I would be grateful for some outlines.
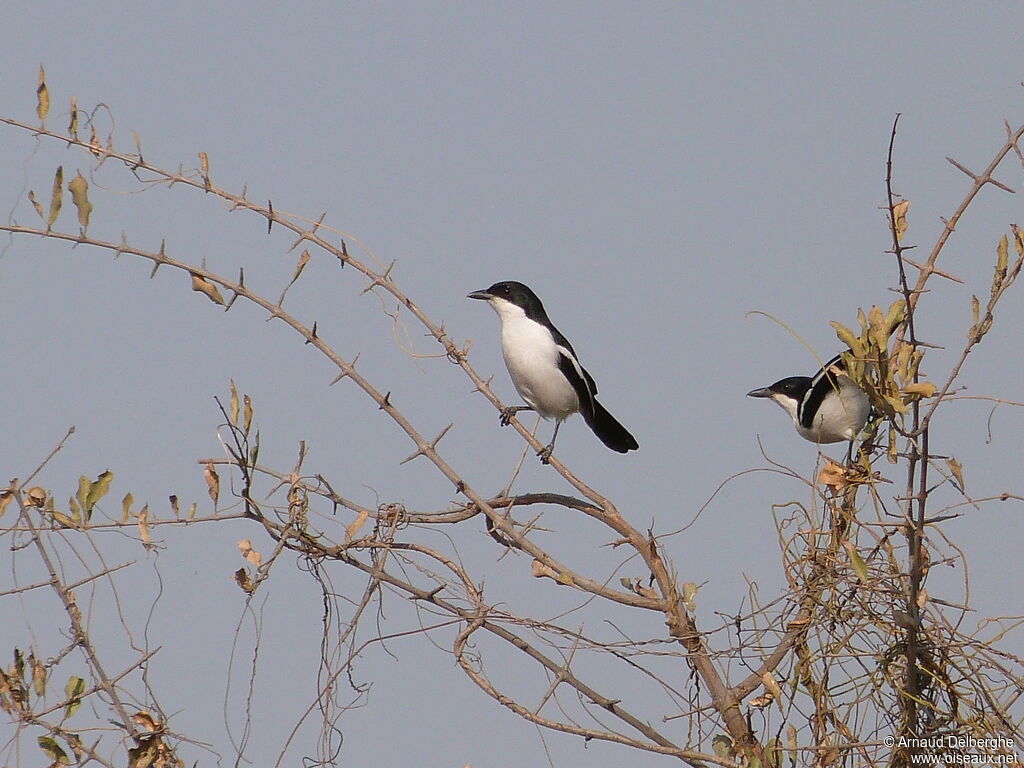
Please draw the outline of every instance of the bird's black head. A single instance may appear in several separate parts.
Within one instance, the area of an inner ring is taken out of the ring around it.
[[[531,317],[536,314],[544,314],[543,306],[540,300],[532,290],[526,285],[516,281],[502,281],[494,284],[485,290],[472,292],[467,296],[471,298],[489,301],[496,299],[504,300],[521,308]]]
[[[801,402],[806,393],[812,384],[812,378],[804,376],[795,376],[782,379],[766,387],[753,390],[747,393],[749,397],[777,399],[781,397],[789,399],[797,403]]]

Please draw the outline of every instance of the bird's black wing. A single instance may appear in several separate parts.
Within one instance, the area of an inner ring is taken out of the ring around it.
[[[559,369],[573,387],[579,400],[580,410],[588,422],[593,416],[595,408],[595,401],[596,387],[591,376],[579,363],[572,351],[571,347],[557,343]]]
[[[546,322],[557,347],[559,347],[560,357],[559,365],[563,372],[570,380],[579,393],[578,387],[570,374],[565,371],[563,366],[567,363],[572,366],[574,370],[578,368],[578,374],[582,379],[589,391],[589,400],[599,393],[595,382],[591,376],[581,365],[575,352],[567,338],[555,327],[548,321]],[[561,358],[567,358],[564,362]]]
[[[813,378],[802,403],[800,422],[804,428],[811,428],[814,416],[829,391],[839,392],[839,384],[833,370],[846,371],[841,355],[836,355],[821,368]]]
[[[559,369],[572,385],[578,397],[581,415],[601,441],[612,450],[622,453],[639,448],[636,439],[596,400],[597,386],[590,374],[580,364],[568,340],[549,323],[549,328],[555,341],[559,356]]]

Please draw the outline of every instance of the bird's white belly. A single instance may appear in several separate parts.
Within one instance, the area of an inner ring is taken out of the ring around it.
[[[524,401],[545,418],[562,420],[579,410],[578,398],[574,388],[562,373],[558,364],[559,354],[553,338],[547,329],[524,318],[522,322],[516,319],[506,320],[502,328],[502,347],[504,359],[515,388]]]
[[[830,443],[854,440],[866,423],[870,410],[869,400],[861,390],[845,379],[840,379],[839,398],[832,398],[828,403],[829,407],[822,407],[814,419],[810,431],[797,423],[797,430],[806,439],[821,443]]]

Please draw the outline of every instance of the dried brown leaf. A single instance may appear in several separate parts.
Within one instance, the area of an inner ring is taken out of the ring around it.
[[[255,590],[255,586],[250,578],[248,573],[245,568],[239,568],[234,574],[234,578],[239,587],[248,594],[252,594]]]
[[[207,484],[209,494],[215,505],[217,504],[219,496],[219,476],[216,471],[212,462],[207,462],[204,471],[204,478]]]
[[[825,465],[820,471],[817,480],[818,483],[828,486],[838,491],[847,486],[849,483],[846,470],[843,466],[829,459]]]
[[[39,203],[35,195],[34,191],[30,190],[28,193],[28,199],[33,206],[42,221],[46,221],[46,215],[42,207]]]
[[[353,540],[368,519],[369,515],[368,511],[364,509],[357,516],[352,523],[346,527],[344,541],[344,546],[348,546]]]
[[[965,484],[963,474],[963,469],[961,463],[953,457],[947,458],[947,464],[950,470],[957,482],[961,491],[965,490]]]
[[[258,551],[254,550],[249,539],[244,539],[237,542],[237,546],[240,552],[245,559],[252,564],[258,567],[262,564],[262,556]]]
[[[192,289],[205,295],[212,301],[217,304],[223,306],[225,302],[219,290],[214,284],[197,274],[192,273]]]
[[[67,130],[70,137],[76,141],[78,138],[78,115],[77,98],[72,95],[70,103],[70,118],[68,128]]]
[[[152,542],[148,520],[148,503],[139,512],[137,517],[139,530],[143,545],[147,550],[152,548]]]

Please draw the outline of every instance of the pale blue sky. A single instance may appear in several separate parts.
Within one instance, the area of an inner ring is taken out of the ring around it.
[[[625,457],[605,450],[577,418],[562,428],[557,453],[582,476],[595,482],[638,527],[667,532],[689,521],[725,477],[764,464],[756,437],[772,458],[809,473],[816,456],[778,409],[743,398],[748,389],[815,368],[810,354],[781,328],[747,312],[761,309],[787,322],[827,358],[839,347],[828,321],[853,322],[857,308],[892,301],[896,277],[883,216],[885,151],[894,114],[901,111],[895,189],[911,201],[909,241],[927,251],[968,187],[946,155],[981,169],[1005,139],[1002,119],[1024,120],[1019,7],[1010,3],[309,3],[42,4],[17,1],[4,7],[2,114],[33,122],[37,67],[46,65],[56,127],[66,125],[67,99],[110,105],[124,150],[138,132],[148,161],[174,168],[208,152],[215,181],[284,210],[327,219],[365,244],[383,264],[396,259],[395,278],[456,339],[473,339],[471,361],[510,403],[515,398],[498,353],[496,318],[464,294],[505,278],[531,284],[600,385],[603,403],[637,436],[642,449]],[[0,321],[5,354],[0,472],[24,477],[73,423],[78,431],[42,483],[69,496],[79,475],[115,470],[115,491],[159,506],[170,492],[202,503],[206,493],[195,459],[219,454],[214,401],[233,379],[256,400],[266,463],[289,468],[300,439],[310,445],[309,465],[363,504],[394,500],[425,510],[445,507],[451,489],[423,462],[398,466],[412,448],[367,400],[346,384],[326,387],[335,372],[282,329],[241,305],[225,316],[168,269],[149,282],[149,265],[59,244],[2,240]],[[475,691],[445,654],[420,639],[368,650],[357,677],[375,683],[368,705],[343,717],[346,764],[476,766],[655,764],[658,759],[533,729]],[[456,421],[445,444],[453,461],[483,492],[500,489],[523,445],[451,365],[404,356],[356,274],[314,262],[288,300],[409,410],[428,435]],[[154,681],[179,730],[231,754],[220,723],[225,666],[242,600],[229,575],[241,565],[233,543],[256,530],[173,533],[157,559],[164,590],[150,633],[166,654]],[[276,297],[295,265],[284,232],[265,235],[265,223],[183,190],[155,190],[143,195],[109,195],[94,211],[90,234],[176,252],[232,274],[243,264],[248,283]],[[682,579],[702,583],[700,621],[738,609],[751,578],[769,599],[781,585],[770,505],[808,496],[799,485],[762,473],[729,484],[692,528],[666,543]],[[268,585],[253,755],[276,752],[314,691],[321,597],[310,579],[288,565]],[[919,333],[939,345],[927,373],[939,376],[965,337],[971,292],[987,295],[995,242],[1021,214],[1021,198],[986,189],[959,228],[942,262],[968,285],[938,284],[922,304]],[[955,452],[976,495],[1019,490],[1022,413],[1001,407],[986,434],[990,404],[959,404],[935,425],[933,450]],[[972,510],[946,528],[968,554],[978,616],[1021,612],[1020,598],[1002,587],[1020,581],[1020,508],[1008,504]],[[48,190],[57,163],[72,175],[85,159],[5,127],[0,130],[0,205],[22,223],[35,221],[23,192]],[[1019,344],[1024,302],[1014,291],[963,376],[972,393],[1022,400]],[[459,550],[515,608],[554,614],[573,602],[550,585],[529,579],[527,558],[506,557],[477,529],[459,540]],[[604,534],[584,526],[564,553],[575,561],[613,566]],[[518,490],[567,490],[550,471],[528,460]],[[136,611],[140,622],[158,587],[143,565]],[[936,574],[929,590],[958,602],[957,575]],[[6,621],[0,628],[0,649],[30,642]],[[661,637],[659,622],[633,618],[636,636]],[[97,177],[116,193],[131,186],[111,168]],[[331,569],[339,591],[362,584],[339,567]],[[1002,180],[1021,189],[1022,166],[1008,161]],[[559,532],[578,524],[559,513]]]

